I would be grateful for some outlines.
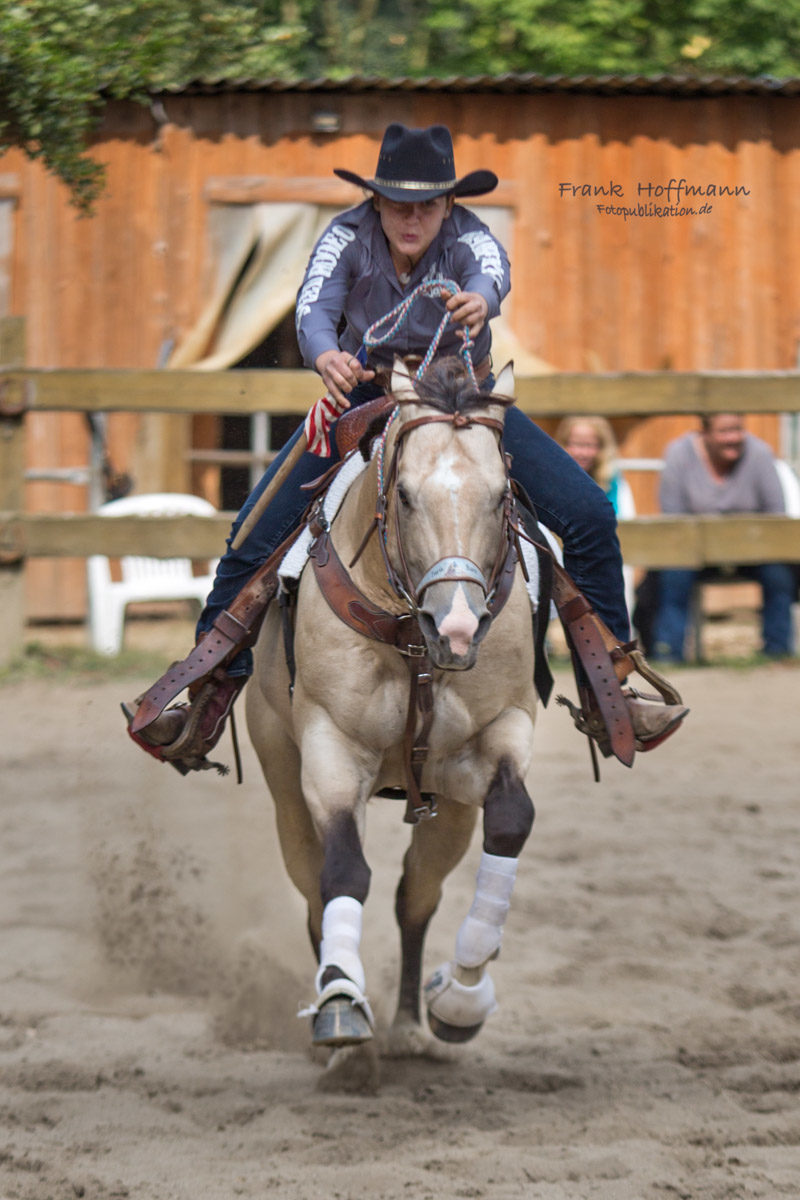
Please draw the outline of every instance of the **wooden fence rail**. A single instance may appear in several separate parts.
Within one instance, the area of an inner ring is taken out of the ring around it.
[[[223,412],[241,414],[261,412],[304,414],[320,394],[320,380],[308,370],[233,370],[212,372],[156,369],[128,370],[4,369],[0,365],[0,409],[10,407],[34,411],[130,411],[186,414]],[[762,372],[642,372],[591,374],[564,373],[516,378],[517,405],[531,416],[560,416],[567,412],[590,412],[609,417],[625,416],[684,415],[719,412],[745,412],[749,413],[800,412],[800,371],[770,371]]]
[[[319,381],[310,372],[277,370],[204,372],[155,370],[50,370],[21,368],[9,348],[15,339],[0,338],[0,388],[0,602],[5,614],[6,636],[0,659],[9,658],[23,642],[22,570],[27,557],[141,553],[162,557],[183,556],[205,558],[218,556],[230,527],[231,513],[208,518],[119,518],[112,521],[90,514],[29,514],[24,512],[24,420],[26,411],[128,411],[188,414],[202,412],[251,413],[259,411],[303,414],[319,394]],[[559,374],[517,379],[518,405],[531,416],[555,416],[567,411],[594,412],[608,417],[721,412],[800,412],[800,371],[773,372],[633,373],[606,375]],[[782,516],[642,518],[619,525],[625,561],[639,567],[698,566],[767,561],[800,561],[800,522]]]
[[[222,552],[234,513],[224,513],[211,517],[188,516],[174,517],[126,516],[110,520],[89,514],[0,514],[0,562],[33,557],[81,557],[96,553],[114,557],[124,554],[143,554],[154,557],[215,558]],[[648,516],[620,522],[619,531],[625,562],[638,567],[697,567],[771,561],[800,561],[800,520],[775,515],[725,517],[678,517]]]

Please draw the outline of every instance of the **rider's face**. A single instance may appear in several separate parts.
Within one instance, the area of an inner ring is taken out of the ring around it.
[[[415,265],[424,254],[438,234],[445,219],[452,209],[452,197],[442,196],[421,202],[396,202],[375,194],[374,205],[380,217],[382,227],[393,255],[403,260],[410,260],[411,266]]]

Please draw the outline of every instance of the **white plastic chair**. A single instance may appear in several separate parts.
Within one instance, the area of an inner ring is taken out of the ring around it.
[[[192,561],[188,558],[161,559],[136,555],[120,557],[121,578],[118,582],[112,579],[109,557],[94,554],[87,561],[90,644],[99,653],[111,656],[118,655],[122,647],[125,610],[130,603],[196,599],[202,606],[213,583],[216,561],[209,563],[207,574],[196,576],[192,574]],[[110,518],[135,515],[170,516],[192,515],[211,516],[217,511],[211,503],[197,496],[175,493],[161,493],[125,497],[105,504],[99,508],[98,515]]]

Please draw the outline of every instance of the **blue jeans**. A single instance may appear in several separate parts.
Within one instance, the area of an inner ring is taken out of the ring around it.
[[[506,414],[504,447],[512,457],[511,475],[525,490],[542,522],[563,540],[565,568],[621,643],[630,638],[630,624],[624,597],[621,556],[613,507],[603,492],[574,460],[552,439],[514,406]],[[302,423],[287,444],[283,447],[245,503],[233,525],[227,542],[228,548],[218,565],[215,581],[197,625],[197,634],[209,631],[217,615],[228,606],[257,569],[297,525],[309,501],[309,494],[300,487],[320,477],[339,457],[334,445],[330,460],[304,453],[243,545],[235,552],[230,545],[243,521],[301,435]],[[240,652],[227,668],[232,676],[252,673],[252,655],[249,650]],[[373,384],[356,387],[349,398],[355,406],[382,393]],[[490,390],[494,382],[491,374],[483,384],[484,390]]]
[[[763,650],[766,655],[785,656],[793,653],[793,634],[791,608],[797,588],[791,567],[778,563],[740,566],[736,574],[760,583],[763,596],[762,623]],[[700,578],[713,579],[716,572],[685,569],[670,569],[659,572],[659,601],[654,630],[654,653],[659,657],[679,661],[683,660],[691,594],[694,583]]]

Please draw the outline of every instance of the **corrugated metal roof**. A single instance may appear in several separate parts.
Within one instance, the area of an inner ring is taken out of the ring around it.
[[[237,80],[227,79],[197,81],[179,88],[164,90],[172,94],[212,94],[234,92],[288,92],[355,93],[375,91],[412,91],[464,93],[515,93],[560,92],[606,94],[649,94],[683,96],[703,96],[741,94],[800,95],[800,78],[751,77],[703,75],[622,75],[576,76],[509,73],[497,76],[406,77],[389,78],[352,75],[345,78]]]

